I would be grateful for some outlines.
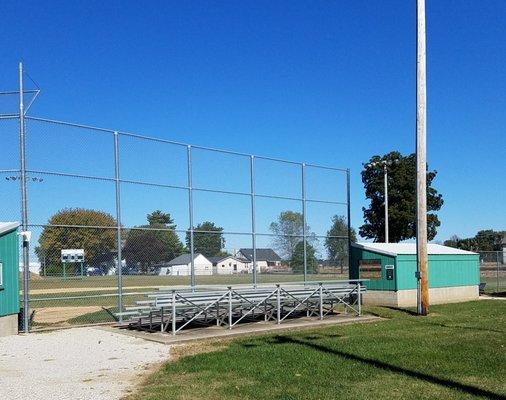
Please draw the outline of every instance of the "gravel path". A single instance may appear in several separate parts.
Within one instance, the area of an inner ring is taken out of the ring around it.
[[[0,337],[0,399],[48,399],[111,400],[120,398],[131,390],[149,370],[149,366],[168,359],[169,346],[95,328],[76,328],[46,333],[35,333],[28,335]]]

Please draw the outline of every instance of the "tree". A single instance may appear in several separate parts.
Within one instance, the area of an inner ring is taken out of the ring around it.
[[[164,213],[160,210],[157,210],[147,215],[147,218],[149,225],[165,225],[167,228],[175,230],[176,226],[174,222],[169,213]]]
[[[498,251],[502,250],[502,242],[503,238],[506,234],[506,231],[495,231],[490,229],[488,230],[480,230],[474,237],[470,238],[460,239],[457,235],[453,235],[450,239],[445,241],[444,245],[461,249],[471,251]]]
[[[374,156],[364,165],[368,165],[373,162],[386,161],[393,162],[388,167],[389,233],[391,242],[396,242],[416,237],[416,158],[415,154],[404,156],[395,150],[383,156]],[[359,232],[362,237],[373,239],[377,242],[385,241],[384,230],[385,224],[384,201],[383,167],[381,165],[373,168],[365,167],[361,174],[365,190],[366,198],[370,200],[369,208],[363,208],[365,224],[360,227]],[[439,211],[443,204],[443,197],[431,185],[438,171],[427,171],[427,211]],[[431,240],[436,236],[440,221],[435,213],[428,213],[427,217],[428,239]]]
[[[222,234],[223,228],[217,226],[212,222],[206,221],[194,227],[194,231],[205,231],[203,232],[194,232],[194,252],[203,254],[206,257],[210,257],[224,255],[222,251],[225,245],[225,239]],[[186,242],[187,248],[190,248],[190,232],[187,232],[186,237]]]
[[[89,265],[98,265],[104,263],[111,263],[114,258],[114,254],[116,247],[116,230],[108,228],[75,228],[71,226],[89,226],[116,227],[116,221],[110,214],[100,211],[81,208],[62,209],[52,216],[43,230],[38,240],[38,245],[35,250],[40,262],[46,266],[46,271],[52,271],[58,273],[62,272],[61,249],[85,249],[85,262]]]
[[[344,216],[334,215],[332,219],[332,226],[327,232],[325,242],[325,246],[327,250],[329,260],[335,264],[341,266],[341,271],[348,258],[348,240],[343,238],[339,238],[335,236],[348,236],[348,225]],[[356,241],[356,233],[353,227],[350,231],[350,240],[354,242]]]
[[[150,266],[169,261],[183,253],[183,245],[180,240],[175,231],[176,227],[173,220],[168,213],[163,213],[159,210],[147,215],[148,225],[143,225],[130,230],[125,241],[123,249],[123,253],[128,265],[139,265],[142,272],[147,272]]]
[[[292,260],[295,249],[303,235],[303,216],[301,213],[292,211],[284,211],[278,216],[278,220],[270,224],[270,230],[275,235],[272,240],[273,245],[280,255],[280,256],[286,260]],[[306,241],[309,243],[314,243],[316,239],[314,234],[310,233],[310,228],[306,223]]]
[[[304,246],[303,241],[299,241],[295,246],[293,254],[291,259],[290,265],[293,271],[297,273],[304,273]],[[318,261],[315,254],[316,252],[314,247],[310,243],[306,243],[306,253],[307,273],[317,273],[318,265]]]

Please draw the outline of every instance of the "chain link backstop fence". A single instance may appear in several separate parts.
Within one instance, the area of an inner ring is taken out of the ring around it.
[[[168,286],[174,287],[245,283],[253,285],[270,282],[304,281],[348,278],[349,196],[349,174],[347,170],[184,144],[158,138],[46,119],[25,116],[27,229],[32,232],[29,254],[30,273],[28,298],[32,329],[51,327],[113,322],[115,311],[132,305],[146,294]],[[0,152],[0,200],[2,204],[0,220],[20,220],[22,173],[20,165],[19,116],[0,118],[0,134],[3,140]]]

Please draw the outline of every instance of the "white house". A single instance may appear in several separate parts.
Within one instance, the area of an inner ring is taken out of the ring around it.
[[[41,270],[41,264],[40,262],[30,261],[29,264],[29,270],[31,274],[39,275]],[[21,261],[19,264],[19,272],[22,273],[24,269],[23,264]]]
[[[232,256],[218,256],[216,257],[211,257],[208,259],[212,262],[213,268],[213,272],[220,275],[242,274],[246,274],[252,271],[248,263],[244,259],[240,259],[236,257]]]
[[[178,276],[191,276],[191,254],[182,254],[169,262],[164,266],[160,268],[159,275]],[[211,262],[206,257],[199,253],[194,255],[194,259],[195,275],[213,275],[213,266]]]
[[[282,260],[280,256],[272,249],[268,248],[257,248],[256,252],[257,272],[269,272],[282,266]],[[253,248],[242,248],[234,255],[248,264],[249,271],[252,272],[253,268]]]

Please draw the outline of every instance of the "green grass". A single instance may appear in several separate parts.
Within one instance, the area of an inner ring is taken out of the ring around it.
[[[116,287],[117,283],[117,276],[86,276],[84,277],[70,277],[66,278],[58,277],[41,277],[37,279],[31,279],[30,286],[30,290],[47,290],[63,288],[75,289],[80,288],[93,288]],[[190,285],[190,277],[177,276],[139,275],[131,276],[123,276],[123,285],[125,288],[143,286],[157,286]],[[252,274],[239,274],[237,275],[224,275],[196,276],[197,285],[226,284],[243,284],[252,283]],[[287,282],[303,280],[303,274],[258,274],[258,283]],[[343,274],[328,274],[308,275],[311,280],[325,280],[348,279],[348,273]]]
[[[385,308],[370,308],[369,311],[389,319],[373,323],[330,327],[321,329],[235,340],[213,352],[189,356],[167,364],[150,377],[138,393],[132,395],[131,400],[180,399],[275,399],[279,400],[310,399],[460,399],[487,398],[506,399],[506,383],[504,372],[506,361],[506,301],[476,301],[467,303],[432,307],[430,317],[416,317],[407,312]]]

